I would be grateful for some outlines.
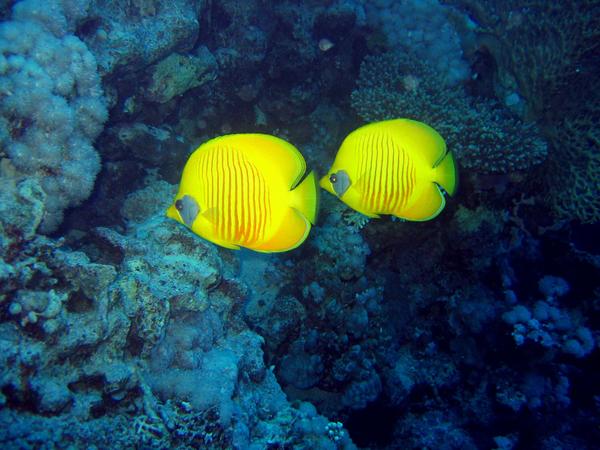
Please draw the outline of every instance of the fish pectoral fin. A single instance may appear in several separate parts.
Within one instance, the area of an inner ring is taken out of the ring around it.
[[[364,176],[359,176],[358,178],[351,183],[350,188],[357,189],[355,190],[362,191],[365,187],[366,181],[366,177]]]
[[[261,252],[282,252],[294,249],[303,243],[310,231],[311,227],[309,220],[302,215],[296,208],[288,207],[279,227],[272,237],[262,244],[252,249]]]
[[[432,182],[425,187],[420,195],[412,206],[399,212],[394,215],[402,219],[413,221],[426,221],[434,218],[441,213],[445,206],[445,198],[439,187],[436,183]]]
[[[201,215],[214,225],[217,221],[218,213],[218,211],[216,207],[211,207],[201,213]]]
[[[361,191],[355,185],[351,185],[346,192],[340,199],[350,207],[356,211],[370,218],[380,218],[380,216],[374,212],[368,211],[359,206],[363,204],[360,200],[362,196]]]
[[[207,240],[215,244],[229,249],[238,250],[240,249],[240,246],[227,241],[222,240],[216,237],[212,236],[209,237],[204,234],[201,234],[197,232],[197,233]],[[218,219],[218,210],[216,207],[212,207],[201,213],[201,216],[211,223],[214,226],[216,226]]]

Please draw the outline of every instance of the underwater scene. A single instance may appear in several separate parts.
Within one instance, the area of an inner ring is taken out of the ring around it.
[[[543,0],[0,0],[0,449],[260,449],[600,450],[600,0],[547,1]]]

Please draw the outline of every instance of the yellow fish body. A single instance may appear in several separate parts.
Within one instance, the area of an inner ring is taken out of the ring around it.
[[[316,176],[312,171],[302,180],[307,168],[304,158],[294,146],[283,140],[273,136],[261,134],[233,134],[212,139],[201,145],[189,158],[184,168],[177,196],[167,211],[167,216],[189,227],[193,232],[218,245],[233,249],[244,247],[263,252],[282,252],[298,247],[306,238],[316,218],[318,206],[318,190]]]
[[[424,221],[435,218],[445,207],[445,198],[440,186],[450,195],[454,195],[457,185],[457,174],[455,162],[443,139],[434,129],[423,123],[407,119],[394,119],[366,125],[352,132],[345,138],[327,175],[320,180],[321,187],[340,198],[346,204],[357,211],[369,217],[379,217],[379,214],[388,214],[412,221]]]

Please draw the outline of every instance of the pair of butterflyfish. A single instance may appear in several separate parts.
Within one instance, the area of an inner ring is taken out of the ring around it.
[[[319,202],[319,192],[315,172],[306,173],[306,163],[301,153],[291,144],[282,139],[267,134],[231,134],[209,140],[192,153],[184,167],[178,192],[166,215],[190,228],[193,232],[218,245],[232,249],[244,247],[261,252],[281,252],[294,249],[304,242],[316,220]],[[425,221],[435,218],[445,207],[444,191],[453,196],[457,186],[457,172],[455,162],[442,137],[429,125],[409,119],[395,119],[365,125],[349,134],[340,147],[331,168],[318,184],[355,210],[369,217],[385,214],[412,221]]]

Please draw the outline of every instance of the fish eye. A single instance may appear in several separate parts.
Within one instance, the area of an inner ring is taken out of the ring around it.
[[[183,203],[181,199],[180,199],[175,202],[175,206],[178,211],[182,211],[183,207]]]
[[[329,178],[329,181],[333,184],[337,182],[337,178],[336,174],[331,174]]]

